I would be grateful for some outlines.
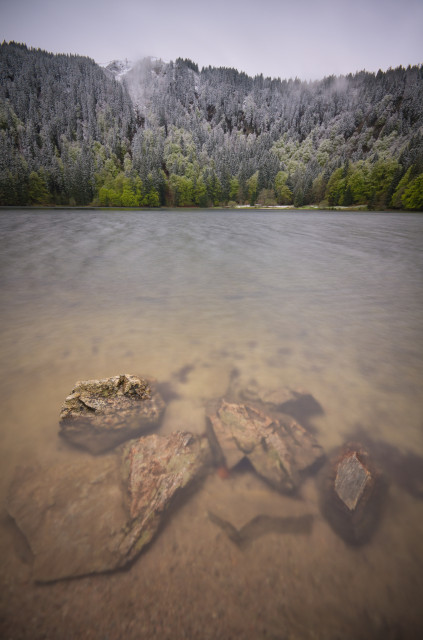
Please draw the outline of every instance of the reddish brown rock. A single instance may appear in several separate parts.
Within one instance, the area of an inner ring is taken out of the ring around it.
[[[380,472],[371,459],[366,449],[357,443],[350,443],[345,446],[332,457],[322,472],[321,489],[322,494],[321,501],[323,513],[333,528],[346,542],[356,545],[362,544],[370,539],[379,521],[386,491],[386,485]]]
[[[282,416],[277,420],[248,405],[229,403],[223,399],[215,414],[209,415],[209,436],[217,465],[231,469],[245,458],[249,460],[256,472],[278,490],[284,492],[294,492],[299,486],[306,472],[316,468],[323,458],[323,452],[313,436],[289,416]]]
[[[339,463],[337,467],[334,488],[335,492],[339,498],[351,512],[357,509],[358,504],[364,496],[366,492],[366,488],[370,486],[372,482],[372,477],[369,471],[359,458],[357,452],[354,451],[345,455]]]
[[[211,461],[210,449],[206,438],[192,435],[186,432],[176,432],[165,438],[154,434],[127,444],[123,456],[123,472],[128,493],[130,521],[127,534],[120,545],[120,552],[129,560],[137,556],[143,547],[149,543],[159,528],[164,513],[172,507],[180,494],[191,486],[206,473]]]
[[[165,405],[154,384],[136,376],[125,374],[105,379],[77,382],[71,393],[66,399],[60,414],[60,434],[68,441],[95,454],[106,451],[159,425],[164,411]]]
[[[185,433],[177,432],[165,438],[152,434],[129,443],[123,453],[124,475],[122,483],[121,457],[114,455],[81,459],[65,465],[58,464],[47,468],[34,468],[18,469],[9,491],[7,510],[25,537],[33,554],[33,576],[36,581],[46,582],[120,569],[131,563],[154,537],[170,511],[177,506],[177,498],[189,488],[194,489],[196,479],[206,472],[210,457],[207,439]]]
[[[358,441],[363,445],[389,480],[397,483],[400,488],[419,500],[423,500],[423,457],[410,450],[406,450],[400,449],[385,441],[371,438],[366,429],[361,427],[351,436],[351,440]]]

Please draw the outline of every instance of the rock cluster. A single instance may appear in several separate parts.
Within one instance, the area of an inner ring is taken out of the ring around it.
[[[208,414],[207,433],[203,437],[180,431],[165,436],[145,433],[159,426],[166,407],[153,382],[131,375],[125,374],[106,379],[78,382],[65,401],[60,416],[60,434],[72,444],[96,454],[115,449],[111,454],[85,457],[70,464],[57,464],[46,469],[34,468],[18,469],[9,493],[7,508],[26,538],[34,556],[33,573],[35,580],[43,582],[118,569],[130,564],[153,539],[167,516],[179,503],[189,489],[194,489],[202,477],[215,467],[228,473],[246,461],[262,479],[279,492],[292,494],[298,491],[305,476],[316,471],[324,461],[324,453],[314,436],[297,421],[300,412],[306,418],[322,411],[320,405],[306,392],[285,388],[267,391],[250,381],[246,385],[238,378],[233,379],[225,399],[221,399]],[[350,445],[327,463],[322,480],[322,511],[332,526],[349,543],[360,544],[368,539],[376,526],[378,517],[377,499],[380,494],[381,478],[363,447]],[[307,515],[298,518],[273,518],[259,515],[238,531],[230,523],[211,513],[210,519],[225,531],[230,539],[241,546],[270,531],[285,533],[310,533],[313,516]]]

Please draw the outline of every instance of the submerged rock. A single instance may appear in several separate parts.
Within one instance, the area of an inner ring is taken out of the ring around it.
[[[399,487],[417,499],[423,500],[423,457],[409,450],[404,451],[387,442],[380,440],[372,439],[364,428],[360,427],[355,433],[351,435],[351,440],[357,441],[361,442],[380,468],[382,469],[387,478],[398,484]]]
[[[309,429],[309,419],[314,416],[324,414],[323,409],[311,393],[301,388],[294,388],[286,386],[281,386],[271,389],[262,386],[254,379],[243,376],[235,372],[232,377],[226,396],[231,402],[235,402],[247,403],[259,409],[287,414],[293,417]]]
[[[180,494],[205,474],[211,461],[210,449],[207,439],[187,432],[176,432],[167,437],[152,435],[137,440],[125,446],[123,458],[123,473],[128,491],[130,521],[127,533],[120,546],[120,551],[129,560],[137,556],[143,547],[150,542],[160,526],[163,516]]]
[[[323,513],[335,531],[348,543],[358,545],[368,541],[378,525],[384,500],[386,485],[381,474],[372,461],[367,451],[359,444],[350,443],[341,449],[329,462],[322,475],[322,497],[321,501]]]
[[[124,374],[105,379],[77,382],[71,393],[66,399],[60,414],[60,432],[63,437],[74,444],[95,454],[109,450],[127,440],[136,437],[158,425],[164,412],[165,405],[160,395],[154,388],[154,384],[136,376]]]
[[[44,469],[19,469],[11,486],[6,508],[26,538],[34,557],[33,576],[36,581],[45,582],[114,570],[128,566],[153,538],[164,521],[170,509],[176,506],[175,500],[206,471],[210,457],[207,439],[194,436],[188,433],[177,432],[168,437],[147,436],[128,444],[123,453],[124,476],[122,481],[122,459],[114,455],[80,460],[68,465],[57,465]]]
[[[305,473],[317,467],[324,457],[323,451],[313,436],[309,433],[291,417],[285,416],[275,419],[248,405],[229,403],[223,400],[217,410],[216,414],[209,415],[209,424],[208,433],[215,459],[216,464],[231,469],[246,457],[258,474],[279,491],[290,493],[295,491],[299,486]]]
[[[370,486],[372,479],[371,474],[357,456],[357,452],[353,451],[342,459],[337,467],[334,486],[335,492],[341,501],[347,506],[350,511],[354,511],[365,492],[366,487]]]
[[[58,464],[47,468],[32,468],[18,469],[10,489],[6,508],[25,537],[33,554],[33,577],[35,581],[45,582],[116,569],[121,565],[123,560],[118,551],[122,536],[122,530],[127,519],[120,480],[118,462],[113,456],[79,460],[67,465]]]

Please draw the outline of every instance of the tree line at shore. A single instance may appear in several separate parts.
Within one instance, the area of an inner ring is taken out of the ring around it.
[[[376,73],[363,72],[311,82],[253,77],[229,68],[202,68],[187,58],[168,63],[145,58],[117,79],[114,64],[104,69],[87,57],[52,54],[17,43],[3,43],[0,47],[0,205],[52,205],[136,207],[182,206],[293,205],[297,207],[312,204],[324,207],[365,205],[372,209],[396,209],[423,210],[423,66],[398,68]]]

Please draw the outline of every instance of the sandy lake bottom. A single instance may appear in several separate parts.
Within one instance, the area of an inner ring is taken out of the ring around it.
[[[18,467],[85,459],[89,466],[92,456],[73,448],[58,436],[58,418],[63,401],[77,380],[106,377],[126,372],[154,377],[171,390],[160,434],[180,429],[203,433],[207,401],[224,396],[234,373],[256,379],[263,387],[301,387],[311,392],[324,411],[310,420],[317,438],[327,454],[360,432],[398,455],[423,459],[422,383],[423,377],[422,215],[318,212],[117,212],[1,211],[0,216],[0,330],[1,334],[0,521],[0,637],[7,639],[199,639],[421,639],[423,632],[423,488],[415,478],[388,476],[389,490],[381,520],[369,543],[352,548],[333,531],[320,512],[318,479],[307,477],[297,498],[277,494],[248,469],[223,478],[212,472],[169,519],[153,543],[128,570],[42,585],[33,584],[30,549],[5,510],[7,492]],[[208,516],[210,510],[240,528],[257,516],[312,517],[309,531],[271,530],[257,532],[240,548]]]

